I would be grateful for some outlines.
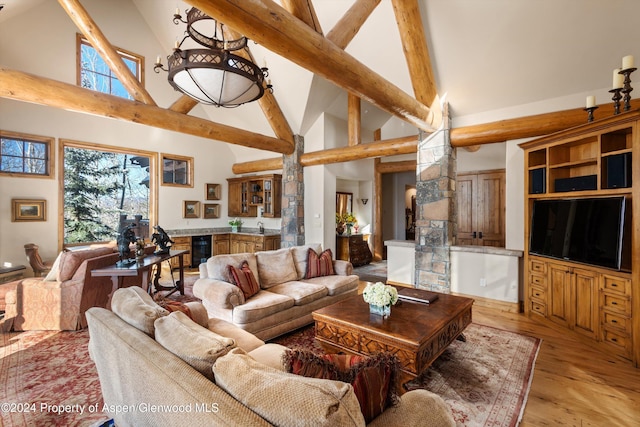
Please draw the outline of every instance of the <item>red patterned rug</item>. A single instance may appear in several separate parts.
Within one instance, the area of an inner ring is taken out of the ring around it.
[[[472,323],[465,331],[466,342],[454,341],[436,361],[419,377],[407,384],[409,389],[423,388],[440,395],[451,408],[457,426],[473,426],[510,427],[518,425],[525,406],[540,343],[539,339],[503,330]],[[322,355],[324,350],[314,341],[314,327],[311,326],[278,338],[273,341],[289,347],[309,350]]]

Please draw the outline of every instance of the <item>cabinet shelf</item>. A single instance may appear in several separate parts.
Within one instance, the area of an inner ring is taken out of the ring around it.
[[[640,121],[640,111],[633,111],[593,122],[520,144],[524,151],[525,211],[525,242],[531,239],[531,222],[534,200],[548,199],[623,196],[627,199],[625,210],[629,213],[624,225],[624,241],[635,242],[639,239],[640,214],[634,212],[639,206],[640,184],[632,182],[632,172],[640,167],[640,160],[637,156],[640,137],[637,131]],[[525,313],[532,318],[540,316],[563,326],[615,355],[629,359],[640,368],[640,298],[634,294],[640,282],[640,264],[629,262],[631,271],[604,268],[599,266],[537,256],[524,248],[524,301]],[[634,261],[640,256],[638,245],[630,245],[630,250],[623,255]]]

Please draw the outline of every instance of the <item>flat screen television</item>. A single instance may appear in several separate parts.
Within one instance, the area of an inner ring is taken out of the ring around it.
[[[625,220],[628,216],[625,196],[617,197],[540,200],[534,200],[530,229],[529,253],[544,256],[621,270],[630,270],[630,234],[625,232]]]

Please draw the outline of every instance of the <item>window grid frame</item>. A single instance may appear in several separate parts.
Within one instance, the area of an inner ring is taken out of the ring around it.
[[[54,150],[55,138],[51,137],[8,131],[4,130],[0,130],[0,141],[6,139],[19,141],[23,143],[28,142],[41,144],[45,145],[45,173],[34,173],[24,172],[25,155],[21,156],[23,164],[23,171],[21,172],[5,171],[0,168],[0,176],[45,179],[53,179],[55,176],[55,157]],[[4,157],[0,146],[0,161],[3,156]],[[18,156],[10,156],[14,158]]]

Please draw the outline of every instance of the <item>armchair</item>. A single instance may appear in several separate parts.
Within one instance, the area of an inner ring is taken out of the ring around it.
[[[41,258],[39,254],[39,246],[33,243],[26,243],[24,247],[28,262],[33,270],[34,276],[39,277],[46,275],[52,268],[53,262],[50,261],[44,262]]]

